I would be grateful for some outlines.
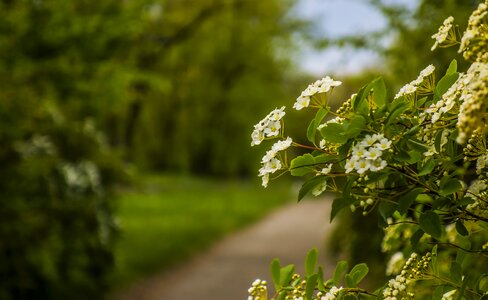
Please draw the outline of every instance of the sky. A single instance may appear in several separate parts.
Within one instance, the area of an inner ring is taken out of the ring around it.
[[[315,27],[317,33],[326,37],[339,37],[354,34],[367,34],[384,28],[388,25],[382,14],[368,4],[366,0],[300,0],[295,8],[298,15],[307,19],[311,19],[316,25]],[[302,69],[307,72],[317,75],[325,75],[329,73],[338,74],[351,74],[373,65],[379,61],[378,55],[369,50],[360,50],[348,48],[330,48],[326,50],[317,51],[306,46],[302,51],[298,59]],[[391,0],[383,2],[394,4],[401,4],[413,10],[417,4],[417,0]]]

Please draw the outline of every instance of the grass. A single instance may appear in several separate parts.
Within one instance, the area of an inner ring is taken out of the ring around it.
[[[115,251],[116,268],[112,279],[114,287],[118,287],[158,271],[166,269],[203,250],[225,235],[258,219],[275,207],[291,199],[290,188],[285,182],[277,182],[267,189],[262,189],[258,182],[228,181],[160,175],[152,175],[141,181],[137,188],[120,194],[116,213],[121,232]]]

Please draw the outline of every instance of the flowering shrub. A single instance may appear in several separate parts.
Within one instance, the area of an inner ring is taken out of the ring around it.
[[[294,110],[315,109],[316,113],[306,132],[309,145],[298,144],[285,134],[284,125],[285,107],[273,111],[254,127],[251,146],[258,145],[267,140],[275,140],[274,144],[262,159],[259,173],[264,187],[272,180],[286,173],[305,179],[298,196],[299,200],[308,194],[319,195],[326,190],[338,193],[332,204],[331,220],[343,209],[362,210],[363,214],[377,213],[384,232],[382,248],[390,257],[386,273],[394,278],[376,291],[368,291],[357,286],[369,271],[366,264],[355,265],[350,271],[346,261],[339,261],[331,279],[324,280],[322,267],[316,267],[317,251],[312,249],[306,257],[306,275],[295,274],[293,265],[282,267],[276,259],[271,264],[271,272],[276,292],[271,299],[292,299],[380,298],[392,300],[401,299],[488,299],[488,151],[486,145],[488,129],[488,1],[484,1],[471,15],[467,29],[461,37],[452,17],[448,17],[437,33],[431,37],[436,40],[433,48],[461,45],[459,51],[472,64],[466,72],[458,72],[455,59],[438,81],[434,65],[427,66],[416,79],[406,85],[390,100],[382,78],[376,79],[362,88],[341,106],[336,112],[332,112],[328,104],[329,94],[342,83],[326,77],[308,86],[293,105]],[[257,279],[249,290],[249,300],[268,299],[266,283]],[[306,149],[308,153],[291,159],[290,146]]]

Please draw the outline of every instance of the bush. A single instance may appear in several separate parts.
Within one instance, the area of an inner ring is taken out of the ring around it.
[[[256,125],[252,137],[252,145],[259,145],[265,140],[278,139],[263,158],[260,173],[264,187],[273,179],[286,173],[306,179],[299,193],[299,200],[308,194],[319,195],[327,190],[339,194],[332,204],[331,220],[343,209],[360,210],[364,215],[377,214],[380,226],[385,234],[381,244],[382,250],[391,257],[386,270],[387,275],[395,277],[373,292],[357,286],[370,270],[366,264],[358,264],[349,270],[347,261],[339,262],[332,278],[325,282],[322,269],[316,266],[316,250],[311,250],[306,259],[306,275],[295,274],[293,265],[281,267],[278,260],[272,262],[271,271],[276,293],[273,299],[333,299],[338,298],[431,299],[478,299],[488,297],[487,259],[488,245],[488,151],[486,147],[487,128],[488,60],[488,1],[484,1],[471,15],[467,29],[461,38],[452,17],[447,18],[434,36],[435,44],[432,48],[460,45],[460,51],[471,64],[465,73],[457,72],[457,63],[454,59],[445,74],[437,81],[434,65],[430,65],[420,72],[418,78],[406,85],[391,100],[387,95],[386,86],[381,78],[377,78],[354,94],[335,112],[331,112],[328,101],[331,90],[342,83],[329,77],[314,82],[300,95],[294,105],[295,109],[313,108],[317,111],[306,132],[309,145],[298,144],[284,133],[285,106],[273,111]],[[266,283],[257,279],[250,289],[250,299],[268,299]],[[308,149],[309,153],[288,160],[289,147]],[[332,119],[324,122],[327,115],[332,115]]]

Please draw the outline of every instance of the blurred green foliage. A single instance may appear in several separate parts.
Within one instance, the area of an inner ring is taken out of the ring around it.
[[[40,0],[24,1],[0,0],[0,218],[2,222],[0,229],[0,299],[75,299],[100,298],[106,286],[106,274],[113,264],[112,249],[114,228],[110,187],[123,176],[123,162],[146,168],[215,175],[247,175],[254,172],[258,154],[250,152],[249,127],[284,97],[288,97],[284,71],[290,66],[288,59],[293,51],[292,35],[305,25],[291,18],[288,12],[294,0],[251,1],[237,0],[133,0],[129,1],[109,0],[90,1]]]

